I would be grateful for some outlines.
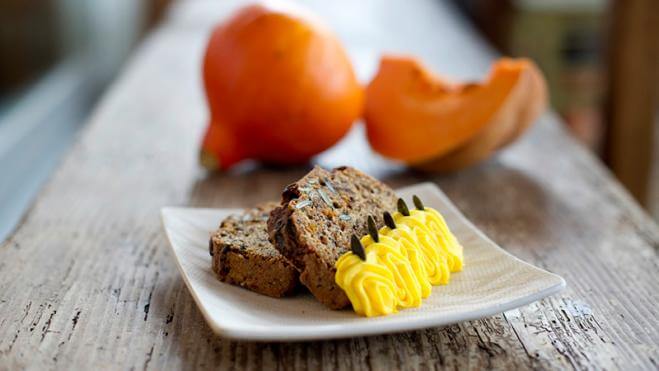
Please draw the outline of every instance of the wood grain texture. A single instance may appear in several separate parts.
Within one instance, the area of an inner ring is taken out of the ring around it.
[[[322,165],[352,164],[396,186],[427,180],[435,181],[479,228],[516,256],[566,277],[568,288],[559,295],[492,317],[451,326],[393,335],[309,343],[249,343],[228,341],[214,335],[201,317],[170,256],[159,220],[159,209],[166,205],[239,207],[278,197],[282,188],[307,170],[244,167],[227,174],[208,176],[196,165],[197,146],[205,125],[206,111],[199,79],[199,64],[209,25],[197,20],[202,15],[214,20],[214,6],[204,2],[180,5],[170,19],[148,38],[100,104],[74,148],[46,186],[18,229],[0,248],[0,369],[77,369],[100,368],[125,369],[223,368],[232,369],[517,369],[534,368],[657,369],[659,361],[659,323],[657,283],[659,279],[659,230],[595,159],[565,134],[555,117],[547,114],[520,142],[483,165],[453,175],[430,177],[405,171],[373,155],[365,145],[360,127],[336,148],[318,159]],[[439,44],[431,38],[418,48],[427,59],[440,54],[437,65],[459,75],[484,73],[491,54],[456,21],[443,3],[418,1],[416,19],[401,2],[386,8],[369,1],[358,3],[349,19],[338,17],[336,5],[311,2],[343,36],[354,34],[348,45],[358,64],[373,65],[375,51],[361,47],[360,35],[378,34],[377,47],[402,47],[395,41],[411,33],[383,27],[396,19],[411,30],[433,27],[448,40]],[[462,49],[449,55],[455,44]],[[369,20],[359,34],[363,19]]]

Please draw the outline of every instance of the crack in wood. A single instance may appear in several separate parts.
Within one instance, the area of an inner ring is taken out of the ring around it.
[[[148,368],[149,363],[151,362],[154,350],[154,345],[152,345],[150,349],[146,354],[146,357],[144,363],[143,370],[146,371]]]
[[[72,271],[73,267],[75,263],[75,260],[71,260],[67,267],[66,271],[64,273],[63,277],[61,281],[64,282],[68,279]]]
[[[7,354],[11,351],[13,347],[16,342],[21,331],[20,332],[20,329],[14,333],[13,337],[8,346],[8,347],[4,353]]]
[[[46,321],[42,327],[41,332],[42,332],[40,342],[44,342],[43,341],[49,329],[52,322],[53,317],[56,315],[57,311],[58,310],[53,310]]]
[[[508,325],[519,342],[522,348],[526,354],[529,358],[529,359],[533,359],[537,358],[536,355],[531,354],[528,349],[525,343],[520,336],[519,332],[516,329],[514,325],[510,322],[506,313],[503,313],[502,316]]]
[[[72,323],[71,331],[69,333],[67,339],[67,341],[70,341],[74,333],[80,317],[82,310],[78,309],[77,310],[73,318],[71,319]]]
[[[153,284],[149,292],[147,302],[144,307],[144,321],[147,321],[150,308],[151,302],[152,297],[155,290],[158,279],[159,273],[160,272],[156,271],[153,280]]]

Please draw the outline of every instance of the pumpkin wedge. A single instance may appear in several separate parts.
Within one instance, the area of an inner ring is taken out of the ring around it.
[[[369,142],[374,149],[384,156],[402,161],[425,170],[455,170],[472,164],[486,158],[497,149],[513,141],[531,124],[546,105],[546,88],[541,74],[532,62],[524,59],[516,60],[506,58],[496,61],[484,83],[454,83],[432,73],[413,58],[387,56],[382,59],[379,71],[366,90],[365,118]]]

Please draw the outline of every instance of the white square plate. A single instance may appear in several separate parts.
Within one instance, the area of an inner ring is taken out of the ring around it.
[[[527,304],[558,292],[565,287],[564,279],[520,260],[500,248],[467,220],[434,184],[424,183],[397,190],[398,195],[407,200],[415,193],[427,204],[443,214],[449,226],[464,247],[465,264],[464,271],[453,274],[449,285],[433,287],[432,293],[419,308],[400,310],[397,314],[372,318],[360,317],[350,310],[333,311],[320,304],[308,293],[281,299],[272,298],[218,281],[211,269],[211,259],[208,252],[208,239],[224,217],[241,210],[232,209],[162,208],[162,219],[175,259],[185,282],[207,322],[216,333],[227,338],[264,341],[285,341],[339,338],[379,334],[442,326],[489,316]]]

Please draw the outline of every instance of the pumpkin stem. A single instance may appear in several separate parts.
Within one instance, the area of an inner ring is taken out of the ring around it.
[[[212,121],[209,125],[202,144],[199,156],[199,162],[205,168],[210,171],[225,170],[242,160],[246,158],[242,151],[235,145],[235,141],[232,134],[226,130],[222,124],[216,121]]]

